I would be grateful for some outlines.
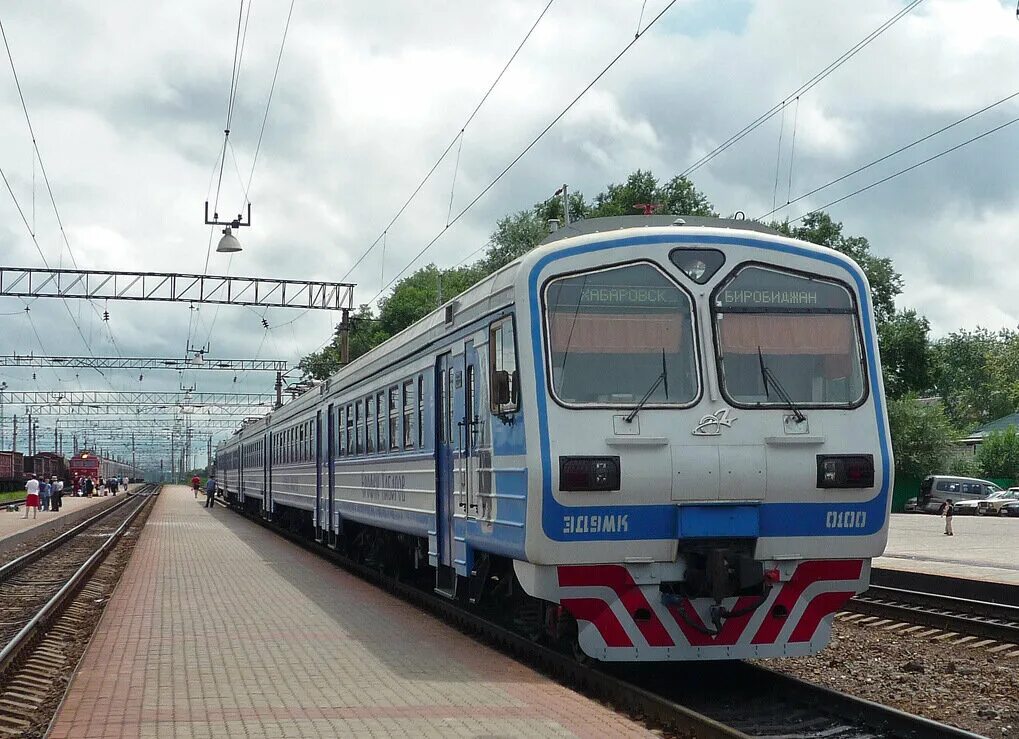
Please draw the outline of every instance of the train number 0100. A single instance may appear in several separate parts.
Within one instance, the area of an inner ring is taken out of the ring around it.
[[[849,511],[828,511],[826,515],[826,528],[831,529],[861,529],[866,527],[867,512],[863,510]]]

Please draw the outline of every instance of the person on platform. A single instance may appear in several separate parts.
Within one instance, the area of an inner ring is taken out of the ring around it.
[[[39,486],[40,510],[43,511],[48,511],[50,502],[51,492],[51,487],[50,482],[44,478],[38,481]]]
[[[205,507],[210,508],[214,507],[214,498],[217,486],[214,475],[210,474],[209,478],[206,484],[206,500]]]
[[[118,489],[119,485],[119,481],[117,477],[114,477],[109,480],[109,485],[112,495],[116,496]]]
[[[62,504],[62,496],[64,484],[62,480],[54,476],[52,481],[51,504],[51,511],[59,511]]]
[[[39,509],[40,501],[39,491],[40,487],[39,482],[32,473],[26,484],[26,490],[25,513],[24,518],[27,519],[29,510],[33,509],[33,518],[36,518]]]
[[[949,499],[942,505],[941,514],[945,519],[945,529],[944,534],[950,536],[954,535],[952,524],[954,509],[953,501]]]
[[[82,490],[84,497],[92,497],[93,493],[95,489],[95,484],[90,476],[86,476],[82,484]]]
[[[193,490],[195,500],[197,498],[201,483],[200,478],[196,475],[191,478],[191,483]]]

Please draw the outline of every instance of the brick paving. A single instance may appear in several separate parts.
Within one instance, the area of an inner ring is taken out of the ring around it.
[[[205,510],[184,487],[164,488],[53,725],[50,737],[316,737],[357,736],[456,737],[499,736],[556,737],[654,736],[645,728],[499,654],[429,616],[223,509]]]

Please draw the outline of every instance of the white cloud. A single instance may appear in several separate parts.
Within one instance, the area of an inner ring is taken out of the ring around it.
[[[239,233],[246,250],[231,260],[212,253],[210,272],[338,280],[378,235],[447,145],[545,4],[533,1],[340,4],[298,2],[252,189],[254,226]],[[58,204],[79,264],[96,268],[202,271],[210,239],[201,217],[223,132],[236,10],[190,0],[164,5],[112,0],[105,3],[22,4],[7,11],[4,20]],[[420,260],[452,265],[485,242],[497,218],[546,197],[563,182],[590,196],[641,166],[670,178],[776,103],[903,6],[898,0],[753,2],[685,0],[674,7],[516,167]],[[775,173],[780,121],[775,118],[693,175],[721,213],[743,210],[753,217],[847,171],[1010,92],[1019,76],[1014,9],[1001,0],[928,0],[800,100],[793,171],[789,177],[792,110],[787,111],[780,164]],[[938,334],[971,325],[1016,325],[1019,312],[997,296],[1019,280],[1014,259],[1019,193],[1005,162],[1015,160],[1019,131],[1005,131],[833,208],[848,233],[866,235],[878,253],[892,257],[908,283],[900,303],[928,314]],[[465,133],[452,201],[455,216],[633,36],[641,4],[619,0],[558,0]],[[198,344],[209,337],[219,355],[298,358],[329,338],[331,316],[310,313],[289,326],[293,312],[269,310],[270,334],[261,329],[262,311],[223,308],[111,303],[111,327],[123,354],[181,354],[189,331]],[[288,3],[254,3],[221,194],[221,215],[231,215],[241,202]],[[351,276],[366,301],[444,227],[449,211],[454,157],[448,157],[387,236],[385,267],[377,248]],[[32,180],[31,144],[10,73],[0,75],[0,163],[31,220]],[[788,209],[793,217],[1017,114],[1012,105]],[[83,343],[60,302],[36,300],[31,312],[50,353],[85,353]],[[9,265],[41,263],[8,196],[0,197],[0,257]],[[34,197],[39,242],[48,259],[59,260],[63,244],[37,170]],[[116,351],[94,310],[70,306],[95,353]],[[211,373],[184,379],[203,388],[267,389],[269,376],[211,377]],[[3,318],[2,350],[39,348],[21,315]],[[138,385],[136,373],[72,377],[60,371],[60,382],[129,389]],[[179,377],[152,374],[144,385],[176,389]],[[18,313],[23,302],[0,298],[0,313]],[[644,23],[666,4],[648,2]],[[4,375],[29,384],[23,371]]]

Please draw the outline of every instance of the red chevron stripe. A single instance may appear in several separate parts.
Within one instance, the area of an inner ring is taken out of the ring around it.
[[[633,647],[632,643],[619,620],[605,601],[594,598],[572,598],[561,600],[561,605],[569,610],[576,620],[591,622],[597,628],[607,647]]]
[[[601,586],[611,588],[615,593],[649,645],[654,647],[674,646],[673,640],[639,587],[625,567],[618,565],[598,565],[596,566],[562,566],[558,568],[559,583],[561,587]],[[637,620],[633,615],[639,610],[646,611],[649,615],[648,619]]]

